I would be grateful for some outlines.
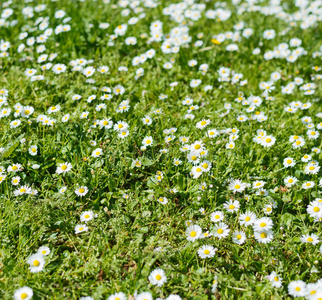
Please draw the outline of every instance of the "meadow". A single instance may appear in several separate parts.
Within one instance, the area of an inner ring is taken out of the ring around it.
[[[207,0],[63,0],[8,0],[0,3],[0,299],[157,300],[274,299],[322,299],[322,179],[320,167],[322,140],[322,0],[316,0]]]

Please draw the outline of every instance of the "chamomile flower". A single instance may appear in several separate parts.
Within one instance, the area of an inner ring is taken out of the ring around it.
[[[93,219],[94,218],[94,214],[93,211],[84,211],[80,216],[80,220],[83,222],[87,222]]]
[[[220,223],[216,223],[214,227],[212,232],[214,236],[219,238],[220,239],[227,237],[230,231],[230,230],[226,224],[222,222],[218,222]]]
[[[268,277],[269,281],[271,282],[272,286],[278,288],[282,287],[282,282],[283,278],[282,278],[278,275],[277,274],[274,270]]]
[[[296,280],[298,281],[293,281],[288,284],[288,292],[291,296],[296,297],[302,297],[306,296],[307,293],[306,286],[305,282],[301,281],[303,280]]]
[[[305,234],[307,235],[302,235],[301,240],[301,242],[305,243],[309,243],[313,245],[315,245],[319,243],[320,241],[317,235],[315,234]]]
[[[227,211],[228,212],[232,213],[233,212],[237,212],[239,210],[240,206],[240,204],[238,200],[230,200],[222,205],[224,206],[224,207]]]
[[[33,290],[30,288],[26,286],[20,288],[15,291],[13,296],[14,300],[30,300],[33,296]]]
[[[59,174],[65,173],[69,172],[72,168],[72,165],[70,163],[66,162],[64,163],[59,164],[59,165],[56,170],[56,173]]]
[[[102,155],[103,154],[103,150],[100,148],[96,148],[96,149],[92,151],[92,157],[96,158]]]
[[[240,180],[234,180],[230,182],[229,187],[228,185],[229,190],[232,190],[233,192],[234,193],[239,192],[237,193],[242,193],[246,188],[246,184],[244,183]]]
[[[85,186],[81,186],[79,187],[75,190],[75,194],[78,196],[82,197],[86,195],[88,192],[88,188]]]
[[[42,271],[45,265],[44,255],[37,253],[32,255],[27,259],[27,263],[29,264],[29,269],[32,273],[36,273]]]
[[[254,230],[255,231],[270,230],[273,226],[273,222],[270,218],[266,217],[264,217],[259,219],[258,219],[255,221],[253,226]]]
[[[302,188],[305,189],[313,188],[315,186],[315,182],[313,181],[307,181],[302,184]]]
[[[216,223],[222,221],[224,218],[224,214],[220,211],[216,211],[212,213],[211,212],[210,219],[211,221]]]
[[[200,226],[196,225],[192,225],[188,226],[185,233],[188,241],[192,241],[193,242],[200,238],[201,234],[202,234],[202,230]]]
[[[44,256],[48,256],[50,253],[51,252],[49,247],[45,246],[41,246],[38,250],[37,253],[38,253]]]
[[[255,239],[260,243],[266,243],[264,244],[271,242],[273,239],[273,231],[269,230],[259,230],[254,232]]]
[[[88,228],[86,224],[79,224],[81,225],[76,225],[75,228],[75,233],[77,234],[88,231]]]
[[[126,295],[122,292],[118,292],[120,293],[116,293],[111,295],[106,299],[109,300],[127,300],[127,299]]]
[[[215,256],[216,252],[215,248],[213,246],[207,245],[205,245],[200,248],[199,248],[197,252],[198,252],[199,257],[203,259],[207,258],[211,258]]]
[[[298,180],[296,177],[289,176],[285,178],[284,181],[284,182],[287,187],[291,187],[291,186],[295,185]]]
[[[237,245],[242,245],[245,241],[246,240],[246,236],[244,232],[240,231],[237,231],[233,233],[233,237],[232,238],[234,243],[239,244]]]
[[[168,203],[168,199],[165,197],[160,197],[156,200],[162,204],[167,204]]]
[[[155,285],[159,287],[161,287],[165,282],[166,284],[167,278],[164,271],[163,270],[158,268],[158,269],[153,270],[148,277],[149,280],[151,284]]]

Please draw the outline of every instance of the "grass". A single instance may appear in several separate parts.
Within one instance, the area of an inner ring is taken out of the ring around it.
[[[227,1],[225,9],[231,11],[231,17],[224,21],[207,19],[204,13],[220,3],[216,1],[201,1],[205,6],[200,18],[194,21],[186,17],[181,25],[161,12],[173,2],[162,0],[152,9],[142,2],[125,17],[123,7],[116,1],[46,1],[26,3],[17,0],[8,6],[14,10],[8,21],[17,20],[16,26],[0,26],[0,38],[11,43],[7,57],[0,57],[0,89],[8,90],[7,103],[0,110],[11,108],[11,114],[0,118],[1,166],[6,177],[0,184],[0,299],[11,299],[18,288],[27,286],[33,289],[33,299],[79,299],[82,295],[104,300],[115,292],[123,292],[131,299],[138,293],[149,291],[156,298],[166,299],[170,294],[178,294],[183,299],[291,299],[288,284],[296,279],[312,284],[321,278],[322,255],[320,242],[315,245],[301,241],[303,234],[314,233],[321,240],[321,218],[316,223],[307,210],[309,203],[321,197],[320,174],[310,175],[305,172],[306,163],[300,160],[306,154],[312,154],[312,160],[319,162],[322,154],[311,152],[314,147],[321,150],[321,138],[311,139],[307,136],[308,125],[301,118],[311,116],[315,129],[319,131],[321,104],[321,71],[311,68],[321,65],[321,57],[312,54],[321,50],[322,30],[320,21],[305,30],[300,27],[307,16],[293,24],[284,17],[249,11],[237,13],[244,6]],[[187,26],[192,40],[177,53],[164,54],[161,49],[162,42],[149,42],[150,24],[158,19],[163,23],[163,33],[167,34],[176,26]],[[263,206],[276,203],[269,217],[273,222],[273,240],[266,244],[256,241],[252,227],[242,226],[237,217],[250,210],[259,218],[264,217]],[[224,222],[229,226],[230,234],[221,240],[213,236],[191,242],[186,239],[186,221],[190,220],[204,231],[213,231],[215,223],[210,220],[211,213],[219,210],[225,214]],[[211,161],[212,169],[195,179],[191,174],[193,164],[189,162],[180,142],[182,136],[189,137],[188,145],[201,140],[209,155],[201,160]],[[38,17],[48,17],[49,27],[55,29],[66,17],[72,30],[48,37],[44,53],[37,53],[38,44],[27,46],[26,40],[19,40],[19,33],[26,31],[29,37],[37,37],[42,33],[37,22]],[[288,43],[293,38],[299,38],[306,53],[291,63],[284,58],[264,59],[264,53],[283,43]],[[254,30],[253,36],[235,42],[226,40],[221,43],[214,42],[220,33],[237,31],[232,27],[241,21]],[[45,267],[41,272],[31,273],[26,260],[42,246],[48,246],[51,252],[45,259]],[[105,118],[128,123],[129,135],[122,140],[115,130],[93,127],[94,122]],[[228,186],[234,178],[250,184],[257,180],[265,181],[265,196],[258,195],[251,185],[243,193],[234,193]],[[51,70],[43,71],[37,60],[40,54],[59,54],[51,63],[67,65],[67,71],[57,75]],[[303,79],[303,84],[315,83],[314,94],[307,95],[297,86],[288,95],[282,92],[283,87],[294,81],[297,76]],[[220,66],[242,74],[245,85],[220,82]],[[83,58],[93,61],[86,65],[96,68],[95,74],[87,78],[81,72],[73,71],[70,61]],[[268,94],[276,100],[267,100],[258,84],[270,81],[271,73],[278,71],[282,78],[273,83],[274,89]],[[260,128],[277,139],[272,147],[264,147],[253,140]],[[168,281],[160,287],[151,284],[147,276],[156,268],[164,270]],[[98,215],[86,224],[89,230],[75,235],[75,226],[82,223],[79,217],[86,210]],[[129,25],[124,35],[113,38],[114,28],[145,12],[135,25]],[[112,100],[101,100],[103,86],[113,88],[120,84],[126,89],[122,96],[111,92]],[[132,59],[150,49],[156,49],[156,56],[137,66],[132,66]],[[284,110],[293,100],[313,104],[309,109],[289,113]],[[217,249],[215,257],[204,259],[198,256],[198,249],[203,245],[211,245]],[[28,118],[14,115],[16,103],[34,108],[34,113]],[[41,4],[46,4],[46,9],[26,18],[22,13],[23,7]],[[185,118],[188,107],[181,103],[187,97],[192,98],[199,109],[192,111],[194,120]],[[228,213],[222,205],[231,199],[240,201],[239,212]],[[234,149],[225,149],[229,139],[228,128],[239,130]],[[274,271],[283,278],[281,288],[275,288],[266,277]],[[239,229],[248,237],[243,245],[232,242],[232,235]],[[302,136],[306,143],[296,150],[288,140],[294,135]],[[292,1],[282,1],[281,6],[290,15],[299,10]],[[13,192],[25,184],[38,193],[15,196]],[[250,113],[246,112],[253,96],[260,96],[263,102]],[[45,79],[33,81],[25,73],[26,68],[33,68]],[[64,174],[56,174],[57,167],[66,162],[72,165],[72,170]],[[43,114],[56,121],[53,126],[44,125],[36,119]],[[164,129],[177,128],[172,142],[166,143]],[[120,113],[116,111],[121,102],[127,98],[130,106],[127,112]],[[298,183],[288,188],[283,179],[291,175],[298,179]],[[85,185],[89,191],[84,197],[76,196],[75,189]],[[276,37],[270,40],[263,38],[266,29],[275,29]],[[196,128],[196,123],[204,119],[212,121],[205,129]],[[143,139],[149,136],[153,138],[153,145],[141,149]],[[283,163],[288,156],[296,161],[295,167],[287,168]],[[221,133],[215,138],[207,137],[207,130],[215,128]],[[7,168],[18,163],[22,165],[23,171],[11,172]],[[137,45],[125,45],[126,37],[137,37]],[[197,68],[205,62],[210,66],[204,76]],[[257,111],[268,118],[260,123],[254,119]],[[240,48],[234,52],[227,51],[226,47],[233,42]],[[301,184],[314,180],[314,188],[303,189]],[[58,9],[67,12],[63,19],[54,18]],[[32,156],[29,151],[30,145],[38,145],[37,155]],[[92,158],[92,150],[102,148],[102,156]],[[202,83],[194,89],[189,83],[194,79],[201,79]],[[96,69],[104,65],[109,67],[108,73],[100,74]],[[239,115],[254,116],[245,122],[236,121]],[[61,110],[49,115],[48,108],[61,105]],[[241,95],[250,102],[247,106],[235,100]],[[136,69],[144,67],[144,75],[136,80]],[[145,125],[141,120],[146,116],[152,117],[152,125]],[[11,129],[10,122],[21,119],[21,126]],[[21,176],[20,185],[14,186],[11,179],[16,176]],[[24,42],[27,47],[19,54],[16,48]],[[166,196],[168,203],[163,205],[156,200]],[[99,103],[106,103],[106,109],[95,110]],[[67,112],[71,117],[65,123],[60,120]],[[111,25],[106,29],[98,28],[103,21]],[[172,61],[172,69],[164,69],[163,64]],[[229,114],[222,116],[226,111],[224,104],[231,104]],[[187,63],[194,58],[198,66],[190,67]],[[155,176],[160,170],[164,176],[159,182]],[[175,157],[183,161],[179,166],[173,165]],[[85,101],[91,95],[98,96],[91,103]],[[257,46],[262,50],[258,55],[251,54]],[[201,47],[193,45],[198,39],[204,41]],[[269,5],[268,1],[259,1],[259,7]],[[79,100],[71,100],[76,93],[83,97]],[[84,111],[89,111],[87,118],[79,118]],[[128,67],[127,72],[117,70],[121,66]],[[143,164],[135,168],[136,158]],[[213,86],[212,90],[204,91],[206,85]],[[163,101],[159,97],[162,93],[168,96]],[[59,189],[65,186],[67,190],[60,194]],[[215,277],[219,286],[212,287]],[[167,149],[167,153],[161,154],[160,149]],[[8,3],[2,3],[2,12]],[[94,78],[94,84],[85,81]],[[161,108],[162,114],[153,113]]]

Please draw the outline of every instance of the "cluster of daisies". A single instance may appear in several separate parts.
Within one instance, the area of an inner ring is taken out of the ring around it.
[[[13,195],[19,204],[39,196],[41,179],[32,182],[33,175],[42,173],[45,136],[59,136],[61,128],[70,130],[75,122],[84,125],[84,135],[89,148],[83,161],[108,163],[105,145],[116,138],[118,149],[126,149],[127,143],[133,145],[132,155],[126,162],[131,177],[140,174],[143,184],[149,175],[159,188],[166,190],[162,195],[153,195],[159,209],[165,209],[172,204],[172,196],[183,191],[176,185],[171,186],[173,177],[179,174],[198,190],[198,201],[214,188],[210,181],[221,176],[215,156],[232,164],[238,163],[236,152],[244,151],[246,143],[260,155],[257,164],[264,164],[264,157],[268,153],[271,170],[263,165],[262,176],[256,178],[240,169],[235,177],[224,178],[221,188],[227,193],[227,199],[208,214],[204,206],[198,211],[207,218],[208,228],[197,221],[186,220],[185,236],[177,230],[177,237],[195,245],[196,258],[206,263],[215,261],[221,242],[233,243],[242,249],[250,240],[254,245],[269,244],[279,237],[275,214],[281,206],[277,192],[298,192],[310,196],[300,204],[306,212],[309,225],[298,237],[300,242],[322,253],[320,226],[322,219],[322,201],[318,193],[322,185],[319,162],[321,150],[322,113],[317,111],[322,75],[321,70],[322,44],[309,44],[303,34],[304,30],[317,30],[321,19],[322,1],[295,0],[290,6],[280,0],[262,1],[258,0],[206,1],[185,0],[180,2],[148,0],[122,0],[113,3],[109,0],[89,1],[88,9],[94,11],[97,5],[103,5],[109,11],[117,11],[110,20],[100,16],[78,25],[72,9],[62,8],[53,0],[35,6],[30,0],[20,4],[16,1],[1,2],[0,23],[0,60],[5,75],[18,65],[26,88],[23,94],[17,92],[6,77],[0,88],[0,125],[13,136],[17,133],[26,133],[33,138],[21,138],[13,143],[7,143],[7,134],[3,134],[5,143],[0,149],[0,183],[7,196]],[[100,181],[95,188],[80,178],[71,152],[52,167],[46,170],[46,176],[53,176],[54,188],[64,198],[68,189],[78,201],[88,200],[96,189],[100,192]],[[266,277],[274,288],[285,288],[291,296],[316,300],[322,298],[322,279],[310,284],[300,280],[285,282],[277,268]],[[89,225],[99,215],[86,207],[77,217],[77,224],[74,228],[75,238],[82,239],[93,229]],[[25,260],[32,274],[46,270],[46,256],[53,255],[48,246],[43,246]],[[120,291],[108,296],[107,300],[153,300],[153,293],[144,287],[132,297]],[[149,273],[146,283],[159,288],[168,283],[165,266]],[[14,300],[30,300],[35,292],[25,285],[13,293]],[[235,59],[242,61],[251,59],[264,76],[257,78]],[[284,24],[278,31],[271,22],[269,27],[258,26],[252,21],[258,18],[273,19]],[[82,53],[84,45],[89,49],[107,51],[108,58]],[[165,164],[165,168],[154,167],[152,160],[148,172],[145,166],[147,157]],[[283,186],[278,187],[275,179],[269,176],[271,172],[280,172]],[[181,296],[173,293],[156,300],[181,300]],[[274,126],[274,117],[280,115],[290,126],[283,123]],[[260,200],[254,209],[248,207],[247,203],[253,197]],[[212,294],[217,291],[218,281],[217,274],[211,284]],[[158,91],[152,91],[149,79],[157,81]],[[301,62],[310,61],[308,76]],[[270,63],[269,72],[258,67]],[[32,100],[30,104],[26,93],[31,89]],[[79,300],[94,300],[90,295]],[[289,134],[282,136],[279,130],[285,130]],[[124,190],[123,199],[130,199]],[[13,161],[10,156],[13,151],[16,155]],[[57,93],[46,91],[57,89]]]

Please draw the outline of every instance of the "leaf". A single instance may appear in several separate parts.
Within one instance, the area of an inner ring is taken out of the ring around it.
[[[3,150],[1,154],[1,158],[8,158],[18,146],[19,145],[21,140],[24,136],[26,134],[21,134],[16,140],[8,145],[7,149]]]

